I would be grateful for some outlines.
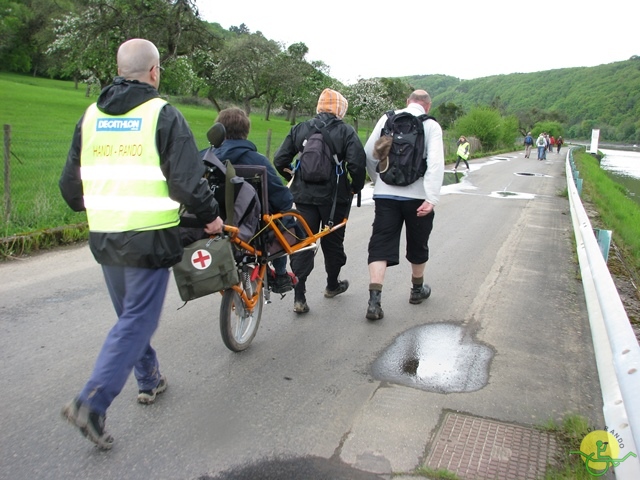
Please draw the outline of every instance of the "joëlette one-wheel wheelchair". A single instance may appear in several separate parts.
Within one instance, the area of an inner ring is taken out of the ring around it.
[[[261,206],[260,221],[256,233],[248,239],[241,238],[239,227],[225,223],[224,232],[232,244],[240,281],[230,288],[221,291],[222,297],[220,308],[220,330],[223,342],[232,351],[239,352],[248,348],[257,332],[261,318],[263,303],[270,303],[272,268],[270,264],[274,259],[308,250],[317,250],[319,239],[346,225],[347,218],[334,225],[327,225],[315,234],[298,211],[294,210],[272,214],[268,212],[267,172],[265,166],[241,165],[227,165],[226,180],[229,188],[229,177],[234,176],[241,177],[256,190]],[[212,149],[220,145],[224,137],[224,130],[220,124],[216,124],[206,133]],[[227,200],[225,207],[227,220],[233,214],[233,207]],[[211,188],[219,188],[213,175],[206,175]],[[208,174],[212,172],[213,166],[205,160]]]

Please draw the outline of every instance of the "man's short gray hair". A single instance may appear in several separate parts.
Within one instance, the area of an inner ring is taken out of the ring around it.
[[[409,102],[419,102],[427,104],[431,104],[431,98],[429,94],[424,90],[414,90],[416,91],[412,92],[409,98]]]

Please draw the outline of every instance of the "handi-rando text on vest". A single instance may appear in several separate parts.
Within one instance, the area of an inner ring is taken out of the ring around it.
[[[158,98],[154,98],[119,116],[108,115],[100,111],[94,103],[85,111],[82,126],[81,174],[85,204],[90,232],[114,232],[156,230],[179,225],[179,204],[169,198],[167,181],[160,168],[160,160],[156,144],[156,131],[159,113],[167,102]]]

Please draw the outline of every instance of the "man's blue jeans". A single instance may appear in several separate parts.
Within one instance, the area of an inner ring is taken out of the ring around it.
[[[167,288],[169,273],[169,269],[150,269],[127,267],[103,266],[103,273],[118,319],[108,334],[96,361],[92,375],[79,396],[80,400],[88,405],[91,410],[103,416],[114,399],[122,390],[133,369],[140,390],[149,390],[156,387],[160,379],[159,365],[155,351],[149,343],[158,325]]]

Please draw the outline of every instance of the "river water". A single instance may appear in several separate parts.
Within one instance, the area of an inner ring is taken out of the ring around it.
[[[606,155],[601,159],[601,168],[605,170],[616,182],[626,187],[628,191],[628,196],[640,205],[640,152],[635,151],[617,150],[613,150],[600,148],[599,150]]]

